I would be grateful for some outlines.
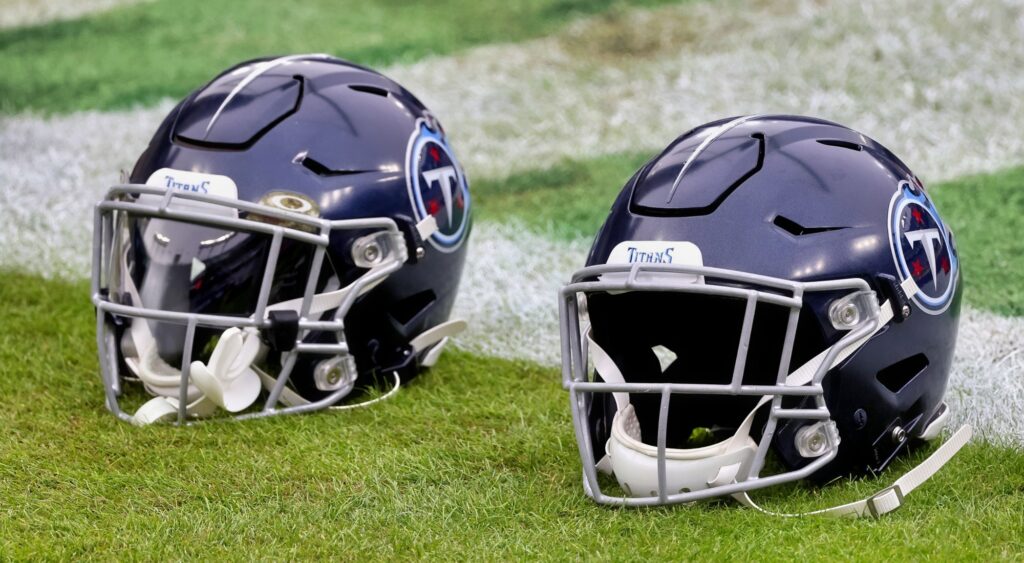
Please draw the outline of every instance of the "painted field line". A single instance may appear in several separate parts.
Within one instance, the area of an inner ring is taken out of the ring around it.
[[[1,0],[0,5],[0,29],[24,26],[45,24],[52,21],[72,19],[122,6],[139,3],[148,0]]]

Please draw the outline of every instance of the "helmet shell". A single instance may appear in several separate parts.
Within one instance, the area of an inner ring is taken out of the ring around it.
[[[880,471],[908,442],[890,439],[898,426],[912,436],[920,434],[940,408],[947,384],[957,330],[962,289],[955,242],[918,179],[903,162],[879,143],[844,126],[814,118],[784,115],[757,117],[734,126],[701,150],[678,181],[681,169],[705,139],[732,118],[709,123],[682,134],[646,164],[623,187],[593,244],[586,265],[605,264],[615,247],[624,241],[687,241],[698,246],[704,265],[802,282],[854,278],[864,279],[884,301],[893,285],[911,276],[922,290],[912,301],[910,317],[885,326],[852,356],[832,370],[824,380],[826,400],[842,440],[837,457],[814,476],[820,480],[851,472]],[[699,300],[663,295],[621,306],[607,306],[591,295],[589,310],[596,338],[606,345],[627,379],[639,372],[646,382],[659,379],[655,369],[628,363],[637,356],[613,343],[618,339],[648,349],[666,334],[688,330],[683,324],[733,322],[720,320],[723,311]],[[829,321],[829,306],[837,295],[805,294],[791,366],[793,370],[842,336]],[[736,424],[748,413],[755,399],[703,397],[698,405],[680,403],[674,396],[671,416],[684,420],[679,432],[688,436],[692,427]],[[758,329],[756,322],[745,381],[774,382],[779,352],[755,351],[757,339],[781,342],[780,327]],[[773,444],[786,464],[794,468],[808,463],[793,447],[795,432],[808,421],[795,420],[777,429]],[[700,339],[703,328],[689,328],[689,339],[700,342],[701,356],[727,358],[730,366],[736,352],[736,339]],[[591,415],[591,429],[600,435],[610,422],[612,405],[596,403]],[[646,329],[626,325],[625,312],[651,306],[655,318]],[[646,425],[655,428],[657,415],[656,397],[632,395],[639,414],[644,400],[654,400]],[[605,302],[629,296],[604,296]]]
[[[370,69],[325,55],[297,55],[250,60],[228,69],[181,101],[166,117],[132,171],[131,182],[161,185],[160,171],[166,169],[222,175],[233,179],[240,201],[260,202],[273,192],[297,193],[318,205],[320,217],[332,220],[381,217],[393,218],[408,237],[410,261],[356,303],[346,317],[346,336],[361,374],[398,370],[407,378],[416,373],[416,362],[408,345],[413,337],[449,318],[466,256],[466,242],[471,228],[469,184],[440,123],[414,95],[394,81]],[[342,286],[365,271],[354,264],[350,244],[363,232],[346,231],[332,234],[327,256]],[[429,213],[436,218],[439,230],[423,242],[415,232],[415,225]],[[455,172],[439,178],[450,185],[447,190],[432,181],[441,167]],[[301,387],[301,372],[310,372],[312,365],[298,366],[291,381]],[[313,333],[311,341],[331,341],[332,335]]]

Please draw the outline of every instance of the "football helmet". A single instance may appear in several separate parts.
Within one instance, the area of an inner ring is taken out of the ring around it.
[[[587,494],[602,503],[633,505],[670,504],[729,494],[752,506],[748,491],[802,478],[821,483],[846,475],[879,472],[915,443],[937,437],[950,416],[944,400],[958,326],[962,287],[956,243],[918,178],[892,152],[862,134],[828,121],[787,115],[760,115],[721,120],[687,131],[633,175],[618,196],[595,239],[585,266],[560,293],[563,382],[569,392]],[[848,515],[878,514],[894,509],[909,492],[953,455],[971,435],[965,427],[936,452],[928,463],[872,498],[820,512]],[[597,473],[613,473],[621,494],[602,487]]]
[[[167,419],[181,423],[227,411],[241,418],[354,406],[338,404],[355,391],[380,383],[396,387],[436,361],[449,337],[464,328],[465,322],[449,319],[465,260],[472,220],[468,182],[440,123],[412,93],[375,71],[323,54],[307,54],[247,61],[227,70],[180,102],[164,120],[124,184],[112,187],[95,210],[92,295],[97,312],[97,342],[107,407],[122,419],[141,424]],[[154,398],[132,415],[118,405],[124,379],[137,379]]]

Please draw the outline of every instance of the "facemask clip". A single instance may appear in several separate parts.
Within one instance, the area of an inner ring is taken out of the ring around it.
[[[394,233],[387,231],[381,231],[356,239],[352,246],[352,258],[355,265],[361,268],[371,268],[379,265],[390,259],[397,257],[398,261],[404,263],[408,256],[404,238],[400,233]]]
[[[299,330],[299,316],[298,312],[290,309],[270,310],[267,315],[269,326],[262,330],[263,338],[271,349],[280,352],[286,352],[295,348]]]

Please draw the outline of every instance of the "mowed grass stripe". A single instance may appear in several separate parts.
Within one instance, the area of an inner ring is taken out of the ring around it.
[[[105,412],[94,353],[92,310],[85,298],[87,284],[50,281],[19,274],[4,274],[0,298],[8,307],[0,337],[0,392],[6,399],[0,421],[0,558],[82,558],[255,557],[434,557],[467,560],[516,558],[699,559],[1017,559],[1024,550],[1024,458],[1020,451],[973,443],[908,499],[906,506],[878,521],[770,518],[726,501],[666,509],[618,510],[599,507],[584,497],[569,413],[556,369],[454,352],[389,401],[366,410],[184,428],[127,426]],[[882,478],[844,482],[821,489],[793,485],[760,493],[756,499],[779,511],[808,510],[862,498],[885,486],[927,453],[923,451],[891,468]]]
[[[531,0],[512,2],[501,0],[442,0],[426,3],[314,0],[299,3],[257,0],[241,4],[200,0],[159,0],[74,20],[0,31],[0,111],[9,113],[28,109],[61,112],[86,109],[108,109],[151,104],[165,97],[181,97],[227,66],[255,56],[307,52],[327,52],[368,65],[406,63],[433,55],[443,55],[486,43],[519,41],[549,34],[574,18],[607,10],[610,6],[655,5],[659,0]]]

